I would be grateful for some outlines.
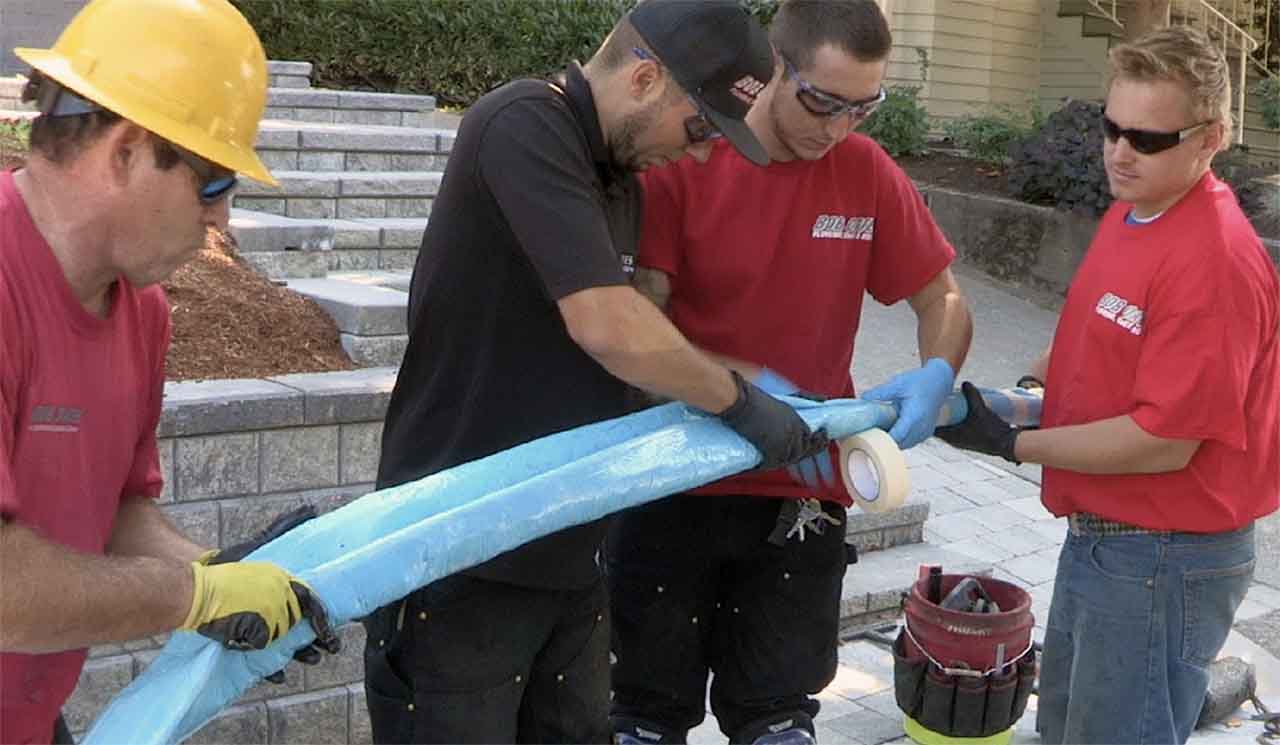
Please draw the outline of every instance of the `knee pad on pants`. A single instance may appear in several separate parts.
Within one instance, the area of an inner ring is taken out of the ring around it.
[[[610,725],[615,745],[666,745],[670,743],[684,743],[687,737],[687,730],[677,730],[643,719],[624,716],[610,716]]]
[[[754,745],[814,745],[816,738],[812,719],[806,712],[797,711],[787,714],[774,716],[764,720],[758,720],[745,726],[730,738],[730,742]]]

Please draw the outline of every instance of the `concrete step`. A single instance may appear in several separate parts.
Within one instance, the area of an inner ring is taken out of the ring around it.
[[[354,363],[361,367],[395,366],[399,364],[407,344],[407,293],[378,286],[327,278],[288,280],[287,287],[315,301],[333,317],[340,333],[340,341]]]
[[[325,221],[333,225],[335,232],[334,250],[328,254],[329,271],[366,271],[373,270],[411,272],[415,262],[428,218],[367,218],[361,219]]]
[[[25,78],[17,76],[10,77],[0,77],[0,111],[34,111],[34,103],[21,101],[21,94],[26,82]]]
[[[229,229],[236,241],[240,256],[261,273],[271,279],[302,278],[322,278],[327,274],[329,263],[328,254],[334,245],[334,230],[330,221],[292,219],[272,214],[240,209],[232,209]]]
[[[268,91],[268,105],[263,118],[321,123],[335,123],[419,127],[455,127],[457,116],[435,111],[435,98],[430,96],[306,88],[273,88]]]
[[[269,60],[268,69],[269,86],[273,88],[309,88],[311,84],[310,78],[313,67],[310,62],[290,61],[283,61]]]
[[[348,272],[331,272],[327,278],[363,285],[382,287],[408,293],[412,275],[408,272],[380,271],[350,271]]]
[[[259,153],[269,168],[287,171],[442,171],[455,138],[455,130],[446,128],[424,128],[297,122],[278,120],[264,120],[261,125],[256,146]]]
[[[432,202],[439,188],[442,173],[435,171],[306,171],[276,170],[272,174],[280,183],[279,188],[247,181],[237,190],[233,204],[241,208],[295,218],[329,219],[372,218],[425,218],[430,212]]]
[[[916,543],[861,555],[858,563],[849,566],[844,579],[841,604],[841,634],[846,635],[893,621],[901,615],[901,597],[916,580],[918,567],[922,564],[940,564],[947,573],[990,575],[994,569],[991,563],[978,561],[953,551],[946,550],[930,543]]]
[[[370,742],[363,684],[364,627],[352,622],[338,629],[344,646],[338,655],[328,655],[315,667],[292,663],[286,669],[286,681],[279,685],[262,681],[184,743],[261,743]],[[76,689],[63,710],[69,726],[78,741],[109,702],[145,670],[158,655],[166,637],[92,648]]]
[[[915,500],[909,498],[906,504],[899,508],[880,513],[867,513],[855,506],[849,510],[846,527],[846,542],[855,546],[861,554],[889,549],[898,546],[923,542],[923,527],[930,513],[929,504],[916,495]]]

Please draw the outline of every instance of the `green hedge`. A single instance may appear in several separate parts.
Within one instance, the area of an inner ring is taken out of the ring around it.
[[[636,0],[233,0],[258,32],[271,59],[311,61],[314,65],[313,80],[315,86],[433,94],[443,105],[466,106],[492,88],[514,78],[545,75],[561,70],[569,59],[587,59],[619,17],[633,6]]]
[[[637,0],[232,0],[257,30],[271,59],[308,61],[314,63],[313,84],[322,87],[433,94],[443,106],[465,107],[492,88],[514,78],[545,76],[562,70],[570,59],[587,60],[619,18],[634,6]],[[743,0],[743,4],[763,22],[770,20],[779,0]]]

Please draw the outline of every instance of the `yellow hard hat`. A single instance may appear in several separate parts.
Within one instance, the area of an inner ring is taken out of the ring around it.
[[[278,185],[253,148],[266,101],[268,79],[265,54],[253,28],[227,0],[93,0],[76,15],[50,49],[16,48],[15,54],[34,69],[81,96],[179,146],[221,166],[272,186]]]

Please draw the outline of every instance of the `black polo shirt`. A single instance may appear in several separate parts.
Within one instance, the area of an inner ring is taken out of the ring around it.
[[[605,145],[589,84],[575,62],[560,81],[518,80],[483,96],[464,116],[429,219],[412,278],[408,310],[409,342],[386,415],[377,487],[400,484],[549,434],[620,415],[627,411],[628,386],[601,367],[570,338],[556,301],[585,288],[628,284],[641,222],[641,193],[634,175],[615,168]],[[500,556],[468,572],[492,579],[533,586],[564,588],[585,586],[599,578],[595,557],[606,526],[603,521],[564,530]]]

